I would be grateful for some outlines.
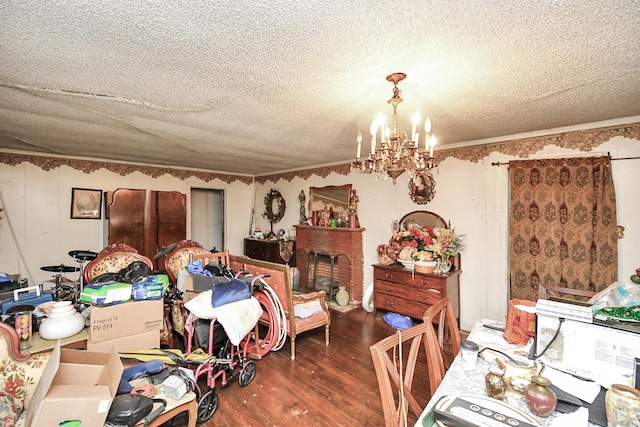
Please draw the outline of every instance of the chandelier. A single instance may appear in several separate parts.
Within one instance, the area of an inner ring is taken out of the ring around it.
[[[419,140],[420,134],[415,131],[421,116],[417,113],[413,116],[411,137],[409,138],[406,132],[398,130],[398,122],[397,107],[403,100],[397,84],[406,78],[406,73],[392,73],[385,78],[393,84],[393,96],[387,101],[393,108],[393,129],[386,128],[384,116],[380,113],[370,126],[371,140],[371,147],[369,157],[361,160],[362,133],[358,131],[357,142],[357,151],[356,160],[351,163],[351,169],[364,173],[384,174],[392,179],[395,186],[398,177],[407,170],[412,181],[422,175],[423,179],[429,179],[433,184],[432,170],[437,166],[433,158],[433,152],[436,141],[435,136],[431,134],[431,123],[428,116],[424,123],[425,134],[423,152],[419,147]],[[379,144],[376,137],[377,133],[381,134]]]

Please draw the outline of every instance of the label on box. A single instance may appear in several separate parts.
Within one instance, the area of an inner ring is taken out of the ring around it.
[[[156,300],[131,301],[121,304],[103,307],[92,306],[91,309],[89,331],[89,342],[95,343],[161,329],[163,325],[163,299]]]

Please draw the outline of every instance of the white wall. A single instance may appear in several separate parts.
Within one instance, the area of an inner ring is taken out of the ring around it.
[[[230,184],[217,180],[206,182],[197,178],[179,179],[169,175],[153,178],[138,172],[124,176],[102,169],[88,174],[65,166],[46,171],[30,163],[22,163],[15,166],[0,164],[0,191],[2,206],[5,210],[0,215],[0,271],[12,274],[20,273],[22,277],[28,277],[31,285],[50,280],[55,273],[43,271],[39,267],[62,264],[75,265],[68,252],[74,250],[89,250],[98,252],[107,245],[104,220],[70,219],[71,187],[98,189],[107,191],[119,188],[129,188],[165,191],[178,191],[187,195],[187,218],[191,218],[191,188],[208,189],[223,189],[228,196],[225,206],[226,235],[228,248],[233,253],[243,253],[243,238],[248,231],[250,202],[254,194],[253,186],[237,181]],[[191,228],[188,220],[186,238],[190,238]],[[77,275],[68,273],[67,278],[75,280]]]
[[[436,195],[433,201],[426,205],[413,204],[408,195],[408,183],[406,175],[402,175],[395,186],[390,180],[376,180],[375,175],[365,175],[355,172],[345,176],[333,173],[325,178],[314,176],[306,180],[296,178],[290,182],[283,180],[256,185],[256,225],[267,231],[270,225],[261,215],[264,210],[262,200],[270,188],[279,189],[287,203],[287,210],[281,222],[274,225],[274,229],[288,229],[299,221],[299,209],[298,195],[303,189],[308,200],[309,187],[316,186],[351,184],[358,192],[360,199],[358,213],[361,226],[365,228],[364,237],[364,287],[371,286],[373,273],[371,265],[377,263],[376,247],[391,238],[391,222],[414,210],[430,210],[449,220],[458,233],[465,234],[465,248],[462,252],[461,297],[461,328],[469,330],[478,318],[505,319],[508,297],[508,171],[506,166],[492,166],[491,162],[506,162],[516,158],[494,153],[477,163],[448,158],[441,163],[435,175]],[[619,223],[626,227],[625,238],[619,241],[619,278],[626,281],[640,265],[640,190],[640,159],[612,161],[616,191]],[[612,158],[640,156],[640,141],[617,137],[594,149],[593,153],[610,152]],[[587,153],[548,146],[529,158],[565,157]]]
[[[251,209],[255,196],[255,225],[267,231],[270,225],[262,216],[264,209],[264,197],[272,187],[281,191],[288,205],[282,221],[274,225],[274,231],[283,228],[288,232],[298,222],[300,207],[298,196],[303,189],[308,200],[310,186],[352,184],[360,196],[359,219],[364,228],[365,288],[372,283],[372,265],[377,262],[376,247],[390,238],[392,221],[413,210],[431,210],[450,221],[459,233],[466,235],[466,246],[462,253],[461,296],[461,328],[470,329],[478,317],[506,318],[508,279],[508,175],[506,166],[492,166],[491,162],[504,162],[514,158],[494,153],[477,163],[448,158],[442,162],[435,176],[437,193],[434,200],[426,205],[416,205],[409,199],[406,175],[401,176],[395,186],[390,180],[376,180],[375,175],[363,175],[356,172],[346,176],[333,173],[325,178],[314,176],[306,180],[298,178],[253,186],[237,182],[229,184],[217,180],[207,182],[194,178],[182,180],[166,175],[155,179],[139,173],[123,176],[104,170],[87,174],[65,166],[47,172],[27,162],[14,166],[0,164],[0,189],[5,210],[0,217],[0,271],[31,276],[30,283],[40,283],[51,278],[52,273],[41,271],[40,266],[74,263],[67,252],[78,249],[98,251],[106,245],[103,235],[103,220],[69,220],[71,188],[77,187],[111,190],[118,188],[145,188],[155,190],[175,190],[190,195],[192,187],[224,189],[227,196],[225,214],[227,248],[234,254],[243,253],[243,239],[249,232]],[[613,173],[616,186],[619,224],[626,226],[625,238],[619,241],[619,278],[626,281],[640,264],[640,190],[640,160],[613,161]],[[613,158],[640,156],[640,141],[617,137],[592,150],[596,152],[610,152]],[[585,154],[548,145],[530,158],[557,157]],[[7,217],[11,220],[16,239],[11,234]],[[25,256],[24,264],[20,259],[18,246]],[[190,237],[190,224],[186,235]]]

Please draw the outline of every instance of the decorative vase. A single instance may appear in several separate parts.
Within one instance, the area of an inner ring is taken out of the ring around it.
[[[556,408],[558,400],[554,391],[549,388],[551,381],[544,377],[538,375],[534,375],[531,377],[531,381],[524,389],[524,397],[530,411],[534,414],[540,417],[548,417]]]
[[[343,286],[339,286],[339,289],[336,294],[336,301],[338,305],[343,307],[348,305],[349,299],[349,294],[345,287]]]
[[[85,317],[80,313],[71,305],[71,301],[60,301],[54,304],[47,318],[43,320],[39,328],[40,335],[43,339],[52,340],[66,338],[74,335],[80,332],[85,326]]]
[[[437,274],[444,275],[448,274],[451,268],[451,263],[448,258],[445,260],[438,260],[434,269],[434,273]]]
[[[640,426],[640,391],[634,388],[620,384],[612,384],[606,394],[605,400],[606,404],[606,411],[608,427],[633,427]]]
[[[348,228],[356,228],[356,215],[355,213],[351,213],[349,214],[348,223]]]
[[[487,395],[492,398],[499,400],[503,400],[506,392],[507,386],[506,380],[504,378],[504,371],[497,367],[491,367],[489,372],[485,375],[485,380]]]

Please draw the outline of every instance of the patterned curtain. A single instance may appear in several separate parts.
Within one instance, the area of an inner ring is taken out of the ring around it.
[[[600,291],[617,280],[617,229],[615,192],[612,178],[610,157],[599,157],[509,161],[509,167],[511,199],[510,206],[510,297],[535,301],[538,299],[538,287],[542,285]]]

